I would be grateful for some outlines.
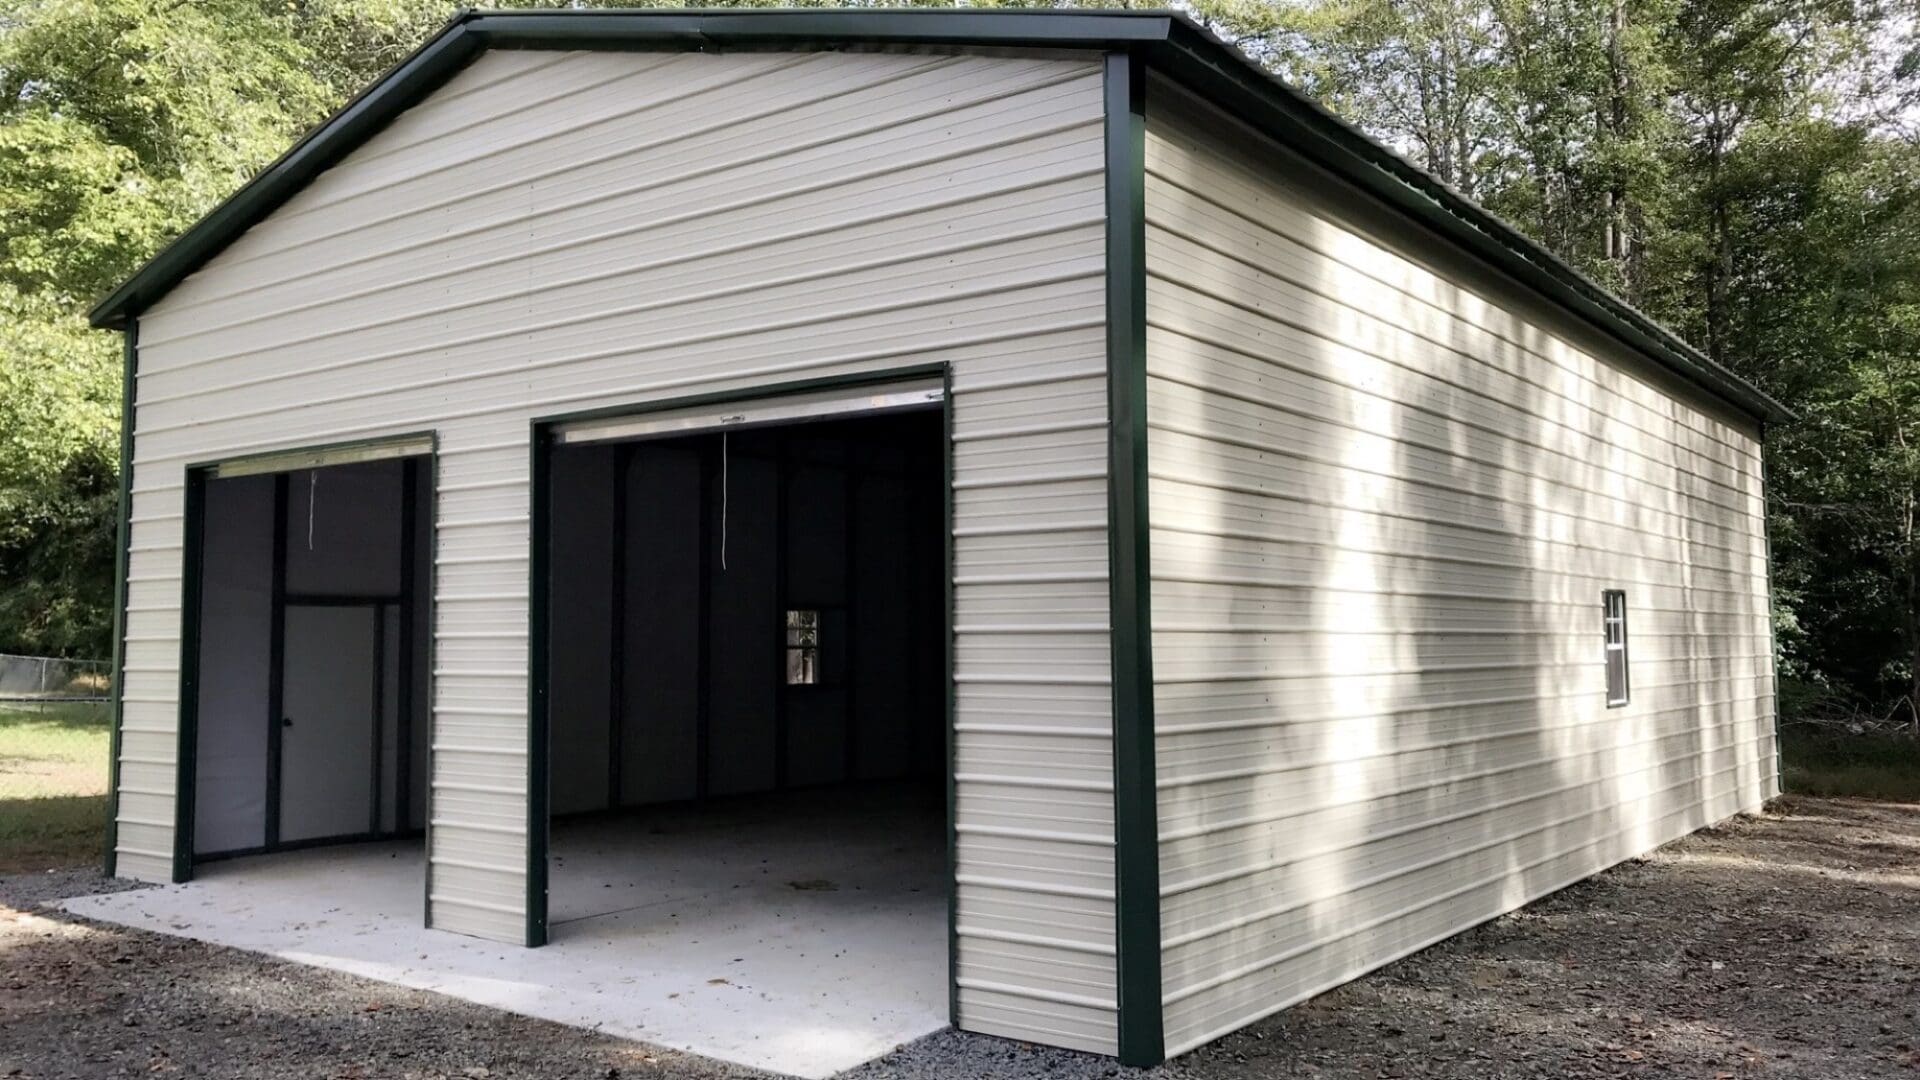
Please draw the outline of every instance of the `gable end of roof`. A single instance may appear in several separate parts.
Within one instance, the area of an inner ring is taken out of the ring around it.
[[[93,327],[119,330],[262,219],[489,48],[697,51],[788,48],[1016,48],[1135,52],[1180,84],[1220,104],[1396,211],[1763,424],[1793,416],[1790,411],[1478,205],[1330,113],[1179,13],[1162,11],[880,9],[674,12],[593,10],[510,12],[461,11],[445,28],[304,137],[154,257],[88,313]]]

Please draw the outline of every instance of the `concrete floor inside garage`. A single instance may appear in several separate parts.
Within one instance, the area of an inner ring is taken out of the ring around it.
[[[322,848],[209,863],[187,884],[72,899],[63,905],[69,912],[129,926],[212,942],[463,998],[477,1003],[780,1072],[815,1077],[849,1068],[947,1024],[947,905],[943,806],[924,785],[875,784],[799,790],[564,819],[553,825],[549,945],[531,950],[421,928],[422,872],[417,840]]]

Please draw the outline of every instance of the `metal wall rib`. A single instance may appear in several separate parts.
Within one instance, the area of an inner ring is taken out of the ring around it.
[[[1773,794],[1773,690],[1758,432],[1642,363],[1430,243],[1167,84],[1151,86],[1147,156],[1149,457],[1166,1049],[1178,1053]],[[1628,591],[1633,698],[1626,708],[1606,709],[1600,592]]]
[[[166,877],[173,803],[174,783],[183,470],[187,463],[318,442],[435,429],[439,435],[431,834],[433,925],[513,942],[523,934],[530,418],[824,375],[946,361],[953,369],[959,1022],[973,1029],[1100,1051],[1113,1049],[1112,848],[1105,516],[1106,452],[1101,72],[1096,58],[823,53],[707,54],[491,52],[312,184],[142,315],[128,628],[127,722],[122,732],[119,867],[135,877]]]

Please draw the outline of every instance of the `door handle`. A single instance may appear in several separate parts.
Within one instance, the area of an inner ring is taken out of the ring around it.
[[[293,720],[289,717],[283,717],[280,722],[284,728],[291,728],[293,725]]]

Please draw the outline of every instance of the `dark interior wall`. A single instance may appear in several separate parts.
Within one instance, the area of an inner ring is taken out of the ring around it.
[[[431,478],[427,462],[384,461],[269,475],[206,480],[200,584],[201,629],[196,751],[195,852],[204,855],[269,848],[288,841],[419,828],[426,819],[430,637]],[[357,783],[338,786],[361,810],[316,816],[315,806],[333,807],[332,774],[352,773]],[[337,688],[364,683],[364,694],[332,693]],[[288,619],[298,626],[289,652]],[[410,565],[402,556],[407,540],[413,542]],[[327,725],[349,725],[347,739]],[[276,591],[275,548],[281,561]]]
[[[627,804],[682,800],[702,795],[698,717],[702,684],[699,606],[703,603],[702,525],[706,461],[699,448],[663,442],[648,448],[620,446],[625,487],[623,536],[627,559],[622,568],[621,647],[613,661],[620,701],[619,740],[612,751],[619,763],[621,802]]]
[[[566,508],[568,527],[552,529],[550,554],[557,571],[551,581],[550,659],[549,676],[550,757],[554,776],[564,781],[552,784],[552,812],[563,814],[607,806],[608,772],[605,763],[609,717],[609,622],[615,609],[611,595],[614,447],[589,447],[567,452],[567,467],[553,470],[552,505]]]
[[[247,849],[264,845],[268,739],[266,717],[269,688],[273,566],[272,555],[274,480],[270,475],[207,482],[201,596],[194,848],[201,852]]]
[[[637,442],[561,449],[554,456],[551,700],[552,789],[555,813],[919,774],[938,775],[944,767],[943,477],[938,414],[913,415]],[[820,610],[824,629],[821,685],[784,686],[784,611]],[[592,594],[623,597],[622,611],[608,613]]]
[[[303,470],[288,474],[286,569],[286,589],[290,595],[396,597],[400,591],[400,540],[403,529],[401,461],[386,461]]]

